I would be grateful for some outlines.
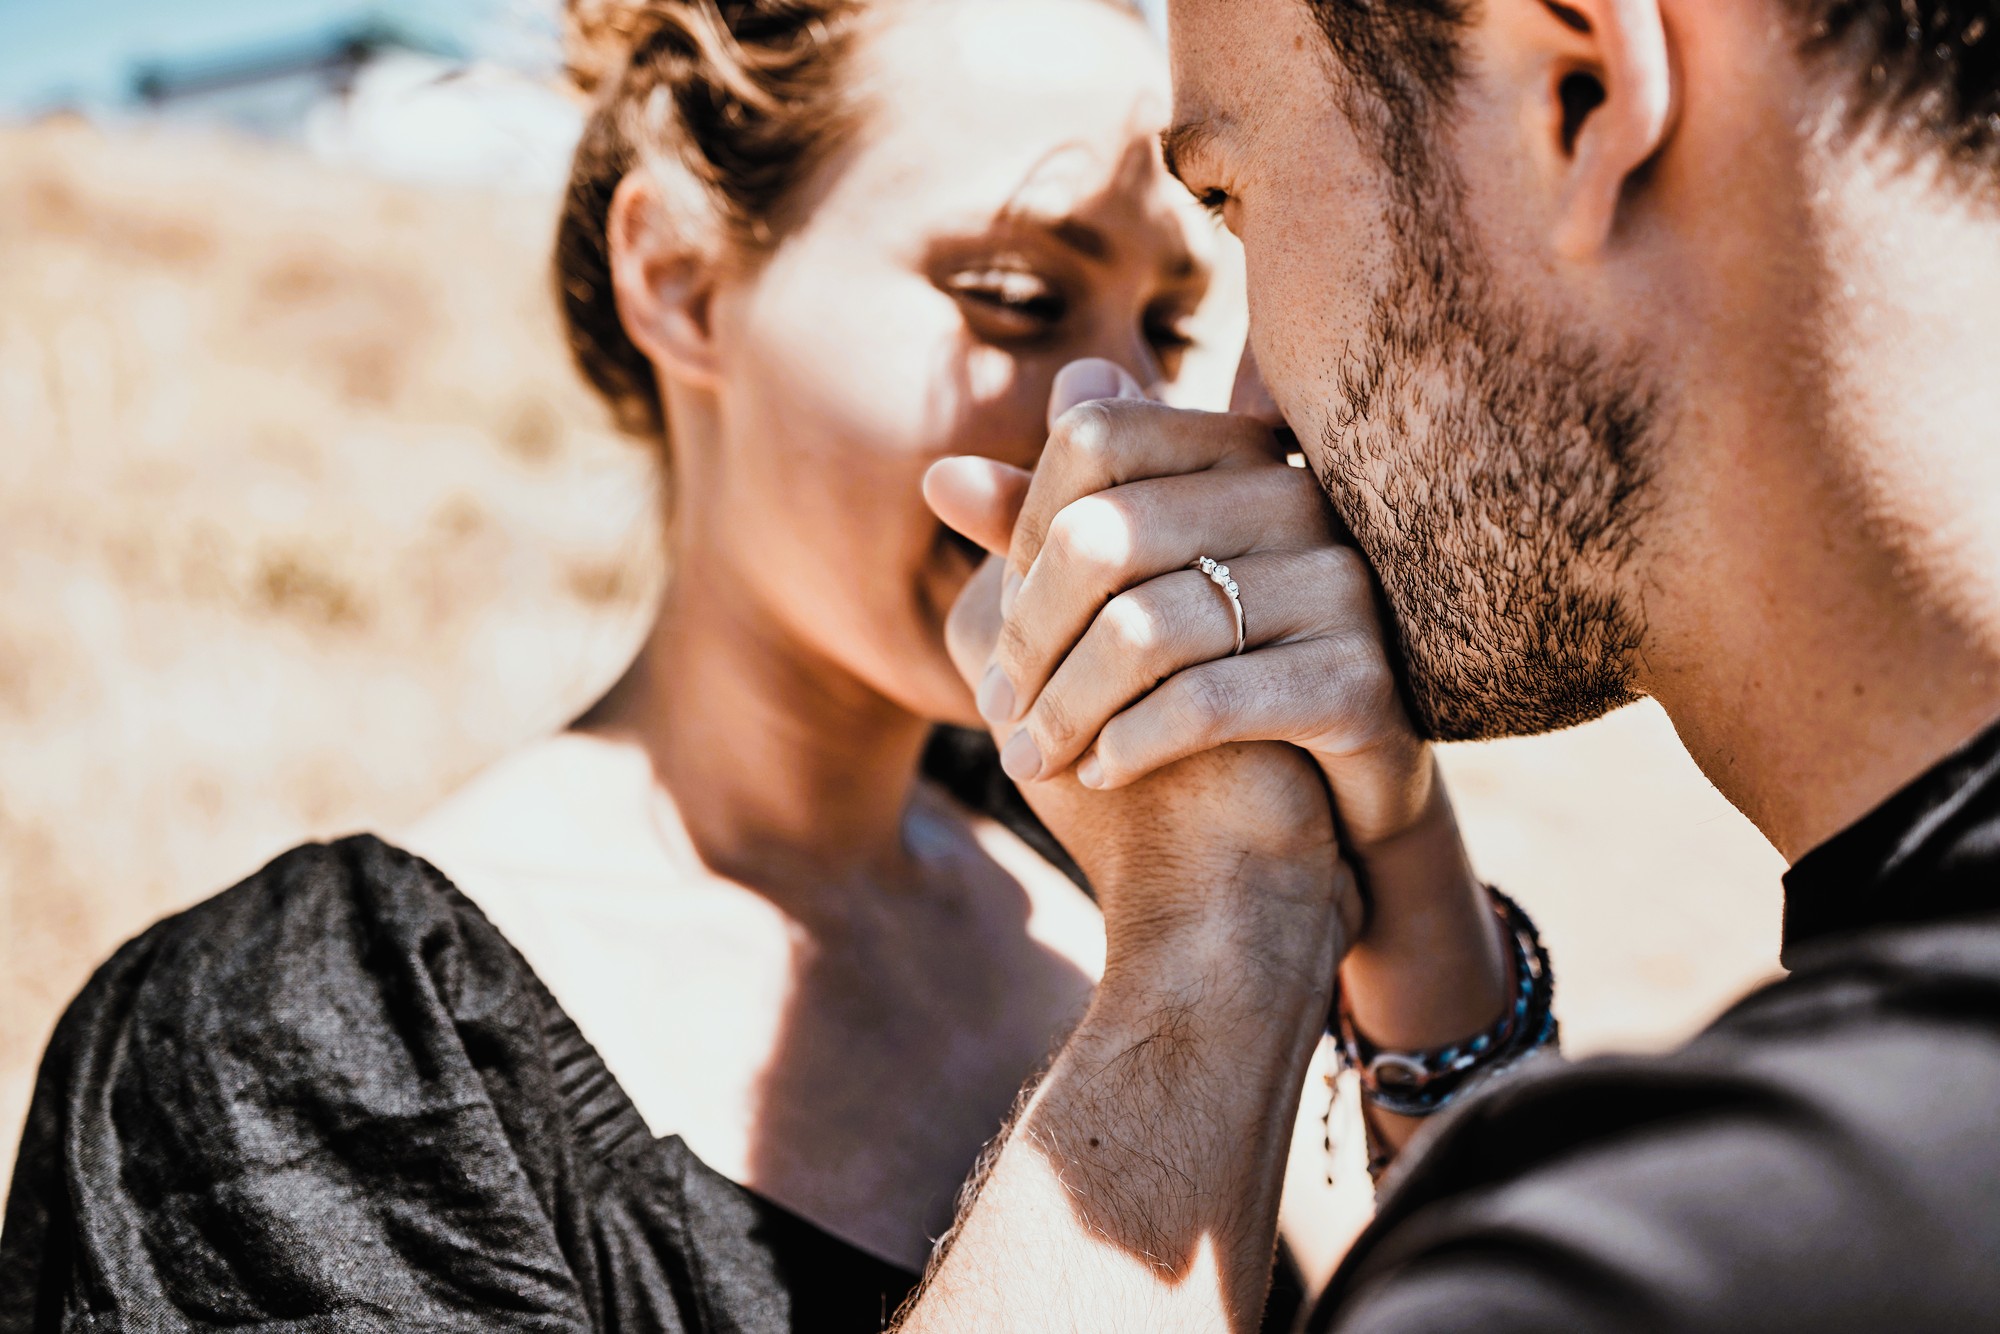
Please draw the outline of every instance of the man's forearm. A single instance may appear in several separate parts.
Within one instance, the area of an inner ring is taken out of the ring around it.
[[[1255,1330],[1270,1278],[1280,1188],[1303,1076],[1326,1010],[1336,942],[1329,924],[1272,951],[1249,947],[1220,927],[1201,940],[1112,965],[1088,1013],[1012,1128],[917,1302],[898,1327],[905,1334],[979,1334],[1076,1329],[1098,1334]]]

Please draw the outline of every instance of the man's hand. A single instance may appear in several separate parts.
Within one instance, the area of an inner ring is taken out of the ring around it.
[[[1357,918],[1354,879],[1339,856],[1326,788],[1311,760],[1294,746],[1265,742],[1216,746],[1174,761],[1111,790],[1090,791],[1066,771],[1029,785],[1029,801],[1089,874],[1106,919],[1107,969],[1089,1010],[1019,1119],[902,1330],[967,1334],[1073,1327],[1105,1332],[1254,1330],[1260,1319],[1272,1265],[1279,1192],[1303,1077],[1330,1002],[1334,965]],[[955,662],[975,681],[991,659],[999,633],[1003,561],[996,557],[973,579],[954,611],[947,634]],[[996,473],[993,512],[1016,507],[1025,478]],[[1003,551],[1011,538],[1002,523],[983,536]]]
[[[1311,761],[1293,747],[1262,743],[1221,747],[1173,764],[1115,791],[1093,792],[1065,774],[1032,786],[1033,807],[1085,867],[1106,916],[1107,969],[1087,1012],[1007,1135],[899,1330],[904,1334],[992,1334],[1078,1328],[1098,1334],[1211,1334],[1258,1329],[1271,1274],[1280,1190],[1306,1067],[1319,1037],[1343,940],[1339,909],[1353,903],[1353,881],[1337,854],[1329,805]],[[984,667],[996,632],[1002,563],[996,558],[973,581],[953,618],[951,643],[962,670]]]

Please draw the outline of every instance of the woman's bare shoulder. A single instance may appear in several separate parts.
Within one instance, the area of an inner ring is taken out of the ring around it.
[[[753,1123],[755,1075],[772,1046],[789,990],[790,948],[787,924],[772,906],[678,857],[670,800],[659,789],[646,755],[635,745],[567,732],[520,750],[483,773],[402,836],[402,842],[448,876],[512,942],[605,1061],[655,1134],[679,1133],[709,1165],[741,1181],[748,1168],[747,1127]]]
[[[488,767],[402,833],[398,841],[430,858],[450,875],[448,861],[519,873],[558,873],[568,878],[647,876],[656,882],[667,861],[656,833],[652,806],[656,790],[645,754],[636,745],[567,731],[527,745]]]
[[[580,976],[596,991],[606,982],[590,961],[641,942],[662,959],[701,954],[717,933],[759,941],[783,938],[783,922],[763,901],[704,871],[688,846],[669,796],[660,789],[645,751],[633,743],[568,732],[531,744],[489,768],[399,837],[400,844],[428,860],[491,917],[566,1000],[558,977],[575,987]]]

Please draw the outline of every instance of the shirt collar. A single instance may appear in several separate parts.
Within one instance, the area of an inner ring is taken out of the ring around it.
[[[1794,950],[1822,938],[1876,926],[1919,923],[2000,910],[2000,723],[1994,724],[1878,806],[1865,817],[1802,857],[1784,878],[1785,916],[1781,956],[1789,967]]]

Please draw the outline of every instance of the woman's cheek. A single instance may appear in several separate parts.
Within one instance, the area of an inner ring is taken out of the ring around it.
[[[949,365],[938,354],[939,342],[893,339],[878,335],[793,361],[781,388],[785,409],[785,434],[804,448],[837,454],[839,463],[865,470],[922,456],[950,435],[958,413]]]
[[[958,454],[978,454],[1022,467],[1032,467],[1046,442],[1048,398],[1054,375],[1066,359],[1061,353],[1012,349],[976,343],[965,349],[954,375],[946,377],[951,404],[949,437],[938,440],[931,451],[932,458]]]
[[[899,269],[853,255],[809,266],[810,254],[801,254],[782,271],[767,273],[744,328],[756,358],[774,373],[767,390],[784,401],[787,433],[828,442],[852,442],[866,454],[921,452],[927,440],[950,431],[951,415],[937,411],[951,388],[964,325],[955,304],[929,283]]]

